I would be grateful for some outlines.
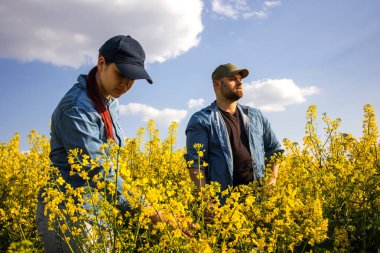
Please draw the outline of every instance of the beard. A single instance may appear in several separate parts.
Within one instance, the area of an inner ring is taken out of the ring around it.
[[[242,98],[243,94],[243,90],[228,90],[223,87],[223,84],[222,87],[221,92],[224,98],[226,99],[234,102]]]

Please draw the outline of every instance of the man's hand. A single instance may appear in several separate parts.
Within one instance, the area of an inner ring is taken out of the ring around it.
[[[204,219],[205,223],[209,223],[213,222],[215,214],[214,213],[214,205],[212,203],[208,203],[205,207],[203,211]]]
[[[276,184],[277,178],[275,177],[271,177],[271,179],[269,181],[268,185],[271,186],[275,186]]]

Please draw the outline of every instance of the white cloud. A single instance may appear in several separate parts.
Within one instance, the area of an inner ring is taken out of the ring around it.
[[[126,105],[120,105],[119,111],[121,115],[136,115],[140,116],[143,121],[146,122],[152,118],[156,123],[161,124],[168,126],[174,121],[178,123],[185,118],[187,114],[187,110],[180,110],[167,108],[160,110],[144,104],[136,103],[130,103]]]
[[[198,99],[190,99],[188,102],[188,108],[190,109],[196,107],[200,107],[204,105],[205,100],[202,98]]]
[[[44,1],[40,0],[18,0],[16,1],[1,1],[0,6],[0,57],[8,57],[26,61],[39,60],[59,65],[78,67],[84,63],[95,62],[99,48],[104,41],[112,36],[122,34],[129,34],[140,42],[146,51],[147,62],[162,62],[167,59],[175,57],[187,51],[198,44],[203,27],[201,20],[203,5],[202,0],[125,0],[111,0],[107,1],[93,0],[69,0],[65,1],[55,0]]]
[[[236,20],[241,17],[245,19],[253,18],[258,19],[262,19],[267,18],[268,14],[269,14],[270,10],[281,5],[281,0],[267,0],[265,1],[261,0],[257,1],[245,0],[212,0],[211,5],[212,3],[212,10],[216,13],[220,15],[228,17]]]
[[[271,8],[276,7],[281,5],[281,1],[279,0],[274,0],[272,1],[265,1],[263,5],[268,8]]]
[[[242,103],[248,105],[257,107],[265,111],[284,111],[287,106],[294,104],[298,104],[302,103],[306,101],[306,96],[314,95],[319,93],[319,89],[315,86],[311,86],[302,88],[297,85],[293,80],[289,79],[279,79],[275,80],[271,79],[255,81],[249,84],[244,84],[244,95],[242,99]]]
[[[231,4],[225,1],[224,3],[222,0],[213,0],[212,3],[212,10],[217,13],[221,15],[223,15],[233,19],[237,19],[239,15],[237,8]]]

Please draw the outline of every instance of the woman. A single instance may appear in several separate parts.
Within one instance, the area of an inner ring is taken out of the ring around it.
[[[78,175],[70,175],[71,166],[68,162],[68,151],[77,148],[82,149],[84,153],[94,159],[103,155],[99,148],[111,138],[120,146],[124,146],[124,136],[118,120],[118,103],[117,99],[129,90],[137,79],[145,79],[152,84],[152,80],[144,68],[145,53],[139,42],[129,36],[118,35],[107,40],[99,50],[98,64],[86,75],[80,75],[77,82],[64,96],[53,113],[51,123],[51,149],[50,156],[53,166],[58,168],[63,179],[74,188],[87,185],[85,181]],[[44,244],[45,252],[69,252],[76,249],[74,244],[67,245],[56,232],[48,229],[48,219],[44,214],[44,204],[41,192],[38,199],[37,220],[38,232]],[[128,208],[128,204],[122,196],[122,179],[117,177],[118,201],[120,209],[124,210]],[[111,171],[106,180],[114,180],[114,171]],[[93,175],[104,170],[101,166],[94,170]],[[158,217],[152,217],[153,221]]]

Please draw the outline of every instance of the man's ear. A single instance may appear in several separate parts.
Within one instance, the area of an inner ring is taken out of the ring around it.
[[[213,84],[214,88],[220,88],[221,86],[221,81],[219,80],[213,80]]]

